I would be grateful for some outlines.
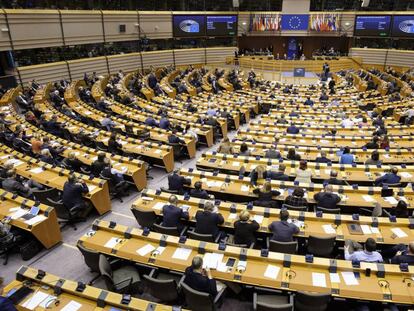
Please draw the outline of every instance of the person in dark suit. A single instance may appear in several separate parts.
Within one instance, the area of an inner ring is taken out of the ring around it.
[[[338,174],[339,173],[335,170],[331,170],[330,173],[330,178],[324,181],[324,183],[332,185],[348,185],[346,181],[345,180],[341,180],[337,178]]]
[[[250,246],[251,244],[256,242],[255,232],[261,227],[255,220],[250,221],[250,213],[246,210],[239,213],[239,219],[234,224],[234,244],[244,244]]]
[[[154,127],[158,127],[158,123],[156,121],[152,116],[148,116],[145,120],[145,122],[144,120],[145,125]]]
[[[278,203],[272,199],[275,196],[279,196],[280,192],[276,190],[272,190],[271,187],[271,183],[270,181],[266,181],[261,188],[254,188],[253,193],[258,195],[258,199],[255,201],[255,205],[259,205],[260,206],[277,208],[278,207]]]
[[[30,188],[24,185],[20,182],[17,179],[16,173],[15,169],[9,169],[6,174],[7,178],[2,181],[2,188],[7,191],[17,194],[24,197],[28,198],[32,197],[32,192]]]
[[[278,168],[278,172],[271,172],[269,177],[273,180],[285,181],[289,181],[289,176],[285,174],[286,167],[284,164],[280,164]]]
[[[224,224],[224,219],[222,215],[214,212],[214,206],[212,202],[208,201],[204,205],[204,210],[202,211],[198,210],[195,216],[196,221],[195,232],[201,234],[212,234],[214,238],[218,236],[220,232],[218,225]]]
[[[326,153],[325,151],[321,151],[320,156],[315,159],[315,162],[318,163],[330,163],[332,162],[328,157],[327,159]]]
[[[401,178],[401,177],[397,175],[398,173],[398,169],[397,167],[393,167],[390,172],[376,179],[374,183],[375,183],[375,186],[382,186],[385,184],[395,184],[400,182]]]
[[[97,158],[91,165],[91,173],[96,177],[98,177],[106,166],[105,161],[106,154],[104,152],[100,152],[99,154],[98,152]]]
[[[4,279],[0,277],[0,310],[5,311],[17,311],[11,300],[10,300],[6,297],[3,296],[3,290],[4,284],[3,286],[4,280]]]
[[[184,210],[177,206],[178,202],[178,200],[176,196],[175,195],[171,195],[169,199],[169,204],[163,206],[162,213],[163,211],[163,217],[162,226],[167,227],[177,227],[180,232],[183,227],[183,225],[181,221],[183,219],[188,220],[189,216],[188,212]]]
[[[209,199],[210,197],[206,191],[202,189],[202,182],[198,181],[194,183],[194,189],[191,189],[190,194],[190,196],[202,199]]]
[[[117,140],[117,136],[115,132],[112,132],[109,140],[108,141],[108,151],[111,153],[117,154],[121,154],[123,153],[122,148],[122,144],[120,144]]]
[[[291,123],[289,127],[288,127],[286,132],[288,133],[286,134],[298,134],[300,131],[298,127],[296,127],[294,123]]]
[[[328,209],[335,209],[337,208],[337,204],[341,201],[341,199],[337,194],[333,193],[333,189],[332,185],[326,185],[323,192],[320,192],[314,195],[314,199],[316,202],[318,207],[319,206]]]
[[[162,117],[159,123],[159,128],[167,130],[168,129],[169,129],[171,124],[170,123],[169,119],[165,117]]]
[[[408,244],[408,245],[405,249],[401,248],[401,250],[397,251],[397,252],[393,258],[391,259],[391,263],[394,264],[406,263],[411,266],[414,265],[414,242],[412,242]]]
[[[174,129],[173,131],[172,129],[172,134],[168,136],[168,142],[171,144],[183,144],[185,143],[184,140],[180,139],[177,135],[177,131]]]
[[[217,286],[216,282],[213,278],[209,269],[203,269],[203,259],[199,256],[195,256],[192,261],[191,266],[186,268],[185,273],[185,277],[183,282],[191,288],[197,291],[208,293],[213,299],[217,294]]]
[[[304,105],[306,105],[312,107],[314,104],[313,99],[312,101],[310,97],[307,97],[307,99],[304,103]]]
[[[374,136],[370,142],[366,143],[364,147],[368,149],[379,149],[379,138],[376,136]]]
[[[85,182],[78,179],[75,174],[70,174],[67,181],[64,185],[62,197],[63,203],[68,209],[73,210],[82,211],[82,215],[85,216],[88,211],[87,206],[83,200],[83,195],[89,192],[88,187]]]
[[[191,185],[191,180],[179,175],[177,170],[176,169],[173,173],[168,176],[168,180],[169,190],[174,190],[178,191],[181,195],[184,191],[184,185]]]
[[[83,168],[83,163],[79,160],[76,157],[76,156],[75,152],[71,152],[67,155],[69,156],[62,161],[62,162],[68,169],[73,170],[79,172],[81,168],[82,166]]]
[[[286,158],[289,160],[300,161],[301,159],[301,155],[296,153],[294,148],[289,148],[288,153]]]
[[[293,223],[289,223],[288,221],[289,217],[289,213],[286,209],[282,209],[280,212],[280,221],[273,221],[268,227],[268,228],[272,233],[273,234],[271,238],[272,240],[282,242],[292,242],[293,240],[293,235],[299,233],[299,228],[295,225]]]

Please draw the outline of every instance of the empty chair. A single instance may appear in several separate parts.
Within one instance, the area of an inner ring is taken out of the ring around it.
[[[78,241],[77,246],[84,258],[84,260],[86,264],[90,269],[90,271],[94,273],[98,273],[99,274],[87,283],[90,285],[92,285],[94,281],[100,277],[99,262],[99,256],[100,256],[99,252],[86,248],[83,244],[82,241]]]
[[[177,190],[171,190],[167,188],[163,187],[160,187],[160,190],[163,192],[165,192],[173,194],[179,194],[179,191]]]
[[[146,227],[151,228],[157,220],[157,216],[154,211],[150,210],[144,210],[136,207],[132,207],[131,209],[133,214],[135,217],[138,223],[142,228]]]
[[[149,291],[149,294],[155,298],[159,299],[163,303],[171,303],[177,301],[179,295],[176,280],[172,279],[159,279],[152,277],[148,275],[144,275],[143,277],[146,281],[146,285]]]
[[[297,241],[287,242],[281,242],[273,240],[270,240],[269,243],[269,251],[276,252],[291,254],[295,254],[297,251],[298,246],[298,242]]]
[[[179,232],[178,227],[166,227],[159,224],[154,223],[153,226],[154,231],[164,234],[169,235],[179,236],[183,235],[186,229],[187,228],[185,228]]]
[[[334,209],[325,208],[318,206],[316,207],[316,211],[322,211],[324,213],[336,214],[340,214],[341,212],[340,208],[332,208]]]
[[[126,293],[130,294],[134,294],[138,292],[140,283],[140,277],[138,272],[134,266],[128,265],[121,266],[115,269],[111,266],[108,260],[105,256],[101,254],[99,258],[99,270],[101,274],[105,281],[106,286],[109,291],[113,291],[124,294]],[[121,265],[123,264],[121,261]]]
[[[75,230],[77,230],[76,223],[85,221],[85,217],[81,217],[80,218],[79,213],[83,211],[75,207],[75,208],[70,209],[63,204],[62,200],[56,201],[53,200],[49,198],[46,200],[46,204],[55,208],[56,213],[59,220],[57,223],[62,224],[61,229],[69,225],[70,226]]]
[[[307,206],[293,206],[288,204],[284,204],[283,203],[282,208],[286,208],[288,210],[303,211],[307,211]]]
[[[218,303],[224,291],[224,289],[218,293],[214,299],[207,293],[201,292],[193,289],[186,284],[182,282],[181,287],[184,294],[186,304],[186,308],[193,310],[202,311],[212,311],[216,310],[216,306]]]
[[[55,201],[58,201],[59,199],[59,192],[57,189],[53,188],[48,188],[46,189],[41,189],[43,190],[36,189],[32,189],[32,192],[36,200],[42,203],[47,204],[47,199],[51,199]]]
[[[331,297],[329,294],[324,294],[309,292],[296,292],[294,299],[295,310],[302,311],[322,311],[327,310]]]
[[[326,237],[318,237],[310,235],[308,239],[307,249],[308,253],[312,254],[315,256],[324,257],[328,257],[332,254],[335,244],[336,236]]]
[[[253,311],[289,311],[293,310],[293,300],[291,295],[285,296],[287,295],[280,295],[277,291],[265,289],[255,290],[253,297]]]
[[[220,234],[215,240],[214,237],[212,234],[201,234],[197,233],[194,231],[188,231],[188,237],[191,239],[193,239],[208,242],[213,242],[217,243],[220,237]]]

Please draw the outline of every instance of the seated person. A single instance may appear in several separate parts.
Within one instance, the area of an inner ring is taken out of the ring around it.
[[[406,263],[410,265],[414,265],[414,242],[410,242],[406,248],[404,249],[399,250],[391,260],[391,263],[394,264]]]
[[[122,148],[122,144],[119,142],[118,141],[117,134],[114,132],[112,132],[110,137],[108,141],[108,151],[111,153],[117,154],[121,154],[123,153]]]
[[[296,170],[296,175],[295,180],[296,182],[305,183],[311,183],[312,172],[307,166],[307,161],[301,159],[298,170]]]
[[[234,244],[242,244],[250,246],[251,244],[256,242],[255,232],[261,227],[255,220],[250,220],[250,213],[246,210],[240,212],[239,216],[239,220],[234,222]]]
[[[209,269],[203,269],[203,259],[199,256],[195,256],[192,260],[191,266],[186,268],[185,273],[185,277],[183,282],[191,288],[197,291],[206,293],[210,295],[213,299],[217,294],[217,286],[216,282],[213,278]]]
[[[10,169],[6,174],[7,178],[2,181],[2,188],[5,190],[27,198],[31,198],[32,196],[32,192],[31,188],[21,182],[17,180],[16,170],[14,169]]]
[[[398,173],[398,168],[396,167],[392,167],[391,170],[391,172],[387,173],[380,177],[376,179],[374,183],[376,187],[377,186],[382,186],[386,184],[396,184],[400,182],[401,178],[401,177],[397,175]]]
[[[112,122],[111,117],[108,113],[100,122],[102,126],[102,127],[106,128],[107,131],[111,131],[117,124],[113,121]]]
[[[392,215],[397,217],[398,218],[405,218],[409,217],[409,215],[408,206],[406,202],[402,200],[399,200],[396,206],[389,210],[389,213]]]
[[[345,180],[341,180],[337,178],[338,174],[339,173],[335,170],[331,170],[330,173],[330,178],[324,181],[324,183],[332,185],[347,185],[347,182]]]
[[[383,163],[379,159],[380,156],[378,151],[376,150],[375,149],[372,153],[370,158],[365,161],[365,165],[380,165]]]
[[[103,170],[105,166],[105,162],[106,154],[103,152],[99,152],[97,156],[97,158],[91,165],[91,173],[96,177],[98,177],[101,173]]]
[[[3,296],[4,280],[1,276],[0,279],[0,310],[5,311],[17,311],[17,310],[12,301],[7,298],[8,297]]]
[[[86,204],[83,199],[83,195],[89,192],[88,187],[84,181],[77,178],[76,174],[70,174],[67,180],[64,185],[62,197],[63,203],[69,210],[74,211],[81,211],[82,217],[86,217],[87,213],[89,213],[90,209],[88,209]]]
[[[377,136],[374,136],[372,140],[373,141],[368,142],[364,147],[367,149],[378,149],[379,147],[379,143],[378,145],[379,139]]]
[[[340,155],[340,159],[339,163],[342,164],[351,164],[355,163],[355,161],[354,154],[353,156],[350,152],[350,148],[349,147],[345,147],[341,156]]]
[[[260,206],[277,208],[278,207],[278,203],[272,199],[275,196],[279,196],[280,192],[276,190],[272,190],[271,187],[271,182],[266,180],[261,188],[255,188],[253,191],[254,194],[258,195],[258,199],[255,202],[255,204]]]
[[[328,163],[326,164],[333,162],[328,158],[327,157],[326,151],[321,151],[320,156],[315,159],[315,162],[318,163]]]
[[[178,191],[179,194],[183,194],[184,192],[184,185],[191,185],[191,180],[179,175],[179,170],[175,170],[173,173],[168,176],[168,180],[169,190],[174,190]]]
[[[251,153],[246,143],[242,143],[240,147],[240,150],[238,154],[241,156],[250,156],[251,154]]]
[[[154,127],[158,127],[158,123],[156,121],[152,116],[148,116],[145,120],[145,122],[144,120],[145,125]]]
[[[234,153],[233,148],[231,145],[230,141],[228,137],[225,137],[219,147],[217,151],[219,153],[228,154],[232,154]]]
[[[170,123],[169,119],[165,117],[162,117],[159,123],[159,128],[167,130],[169,129],[171,124]]]
[[[209,199],[210,197],[206,191],[202,189],[202,182],[200,181],[196,181],[194,185],[194,189],[191,189],[190,192],[190,196],[202,199]]]
[[[306,198],[304,198],[305,193],[303,189],[298,187],[297,188],[296,187],[290,196],[289,194],[286,198],[284,203],[288,205],[298,207],[307,206],[308,203],[307,202]]]
[[[127,188],[127,184],[125,183],[124,176],[122,176],[126,173],[127,169],[125,167],[122,171],[116,169],[112,167],[111,161],[109,158],[105,158],[104,161],[104,167],[101,173],[101,175],[105,178],[110,179],[110,180],[113,185],[119,185],[120,183],[124,183],[124,184],[121,190],[126,191]]]
[[[57,160],[55,160],[49,150],[50,149],[42,149],[40,153],[40,157],[39,159],[44,162],[53,165],[57,165],[59,164]]]
[[[314,200],[316,201],[317,205],[323,208],[329,209],[333,209],[337,208],[337,204],[341,201],[341,199],[337,194],[333,193],[333,189],[332,185],[327,184],[329,185],[326,185],[323,192],[320,192],[314,195]]]
[[[283,164],[279,164],[278,171],[279,172],[270,172],[270,178],[273,180],[285,181],[289,181],[289,176],[285,174],[286,166]]]
[[[168,143],[173,144],[185,144],[185,141],[181,139],[177,136],[177,131],[174,129],[173,128],[171,135],[168,136]]]
[[[76,158],[76,154],[75,152],[71,152],[67,155],[69,156],[62,161],[62,162],[68,169],[79,172],[81,168],[82,166],[83,168],[83,163],[79,160]]]
[[[301,160],[301,156],[300,155],[296,153],[294,148],[290,148],[288,151],[287,158],[288,160],[292,160],[299,161]]]
[[[163,213],[163,217],[162,226],[167,227],[177,227],[180,232],[183,227],[183,225],[181,221],[182,219],[187,220],[189,219],[189,215],[187,211],[183,211],[179,206],[178,208],[178,200],[176,196],[175,195],[171,195],[169,199],[169,204],[163,206],[162,213]]]
[[[269,230],[272,234],[271,240],[277,241],[280,242],[292,242],[293,240],[293,235],[294,235],[299,233],[299,229],[295,224],[291,223],[288,222],[289,216],[289,212],[285,209],[281,209],[279,217],[280,217],[280,221],[273,221],[268,227]]]
[[[289,127],[287,128],[286,133],[289,134],[298,134],[300,131],[298,127],[296,127],[294,123],[291,123]]]
[[[257,167],[253,169],[249,176],[250,178],[250,183],[255,186],[257,185],[257,180],[262,180],[268,178],[270,178],[270,172],[268,172],[266,171],[266,167],[263,165],[258,165]],[[241,167],[241,173],[244,169],[244,166]]]
[[[266,158],[271,159],[280,159],[281,157],[281,156],[280,152],[275,149],[276,148],[272,148],[267,150],[266,149],[265,156]]]
[[[380,253],[376,251],[376,242],[373,238],[369,238],[365,241],[364,250],[360,244],[350,240],[345,240],[344,253],[345,260],[353,261],[366,262],[383,262],[383,259]]]
[[[213,203],[210,201],[206,201],[204,204],[204,211],[198,210],[195,216],[196,223],[195,228],[195,232],[201,234],[211,234],[215,238],[220,234],[220,230],[218,226],[224,223],[224,217],[219,213],[214,211],[215,209]]]

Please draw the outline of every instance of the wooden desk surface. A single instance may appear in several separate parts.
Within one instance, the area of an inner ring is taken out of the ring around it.
[[[358,220],[354,220],[351,215],[344,215],[326,214],[318,218],[314,212],[301,212],[293,210],[289,212],[291,219],[299,220],[304,223],[300,228],[300,232],[295,236],[308,238],[310,235],[323,236],[332,236],[326,232],[323,226],[329,226],[335,229],[337,240],[342,240],[351,239],[359,242],[364,243],[368,237],[373,237],[379,244],[388,244],[393,245],[401,243],[407,244],[414,240],[414,219],[400,218],[395,222],[391,222],[389,218],[383,217],[376,218],[360,216]],[[162,215],[162,209],[163,205],[169,204],[170,193],[156,191],[151,189],[146,189],[141,193],[141,197],[134,202],[131,209],[136,208],[143,210],[152,210],[158,215]],[[269,234],[268,226],[274,221],[280,221],[279,217],[280,209],[268,208],[255,206],[248,210],[251,215],[251,219],[255,219],[260,225],[259,232]],[[223,227],[232,231],[234,222],[238,220],[238,214],[247,209],[246,205],[221,201],[219,201],[218,212],[222,214],[225,220]],[[189,206],[190,221],[195,223],[195,215],[198,210],[202,210],[205,200],[192,197],[187,199],[180,195],[175,195],[178,199],[178,206]],[[365,228],[365,234],[361,235],[351,234],[348,228],[348,224],[358,224]],[[396,228],[403,230],[407,237],[395,238],[392,230]],[[374,232],[370,231],[374,227]]]
[[[191,178],[191,187],[194,187],[195,181],[201,181],[204,189],[210,192],[221,194],[222,196],[233,195],[237,199],[244,199],[244,201],[250,201],[256,199],[257,195],[252,192],[254,188],[250,183],[250,178],[246,177],[240,178],[238,176],[213,173],[181,168],[179,174],[187,178]],[[385,198],[381,197],[381,187],[347,186],[341,186],[333,185],[334,192],[338,193],[341,198],[341,202],[337,205],[346,211],[346,206],[353,207],[360,207],[373,208],[377,202],[384,208],[391,208],[397,204],[391,199],[393,204],[389,203],[389,198]],[[286,182],[271,180],[272,188],[281,192],[280,196],[273,198],[276,200],[284,201],[288,195],[288,189],[292,189],[296,187],[295,182]],[[410,209],[414,209],[414,191],[410,188],[399,188],[394,190],[394,199],[398,201],[398,199],[404,197]],[[299,186],[307,191],[305,197],[309,203],[314,204],[313,195],[323,190],[323,184],[315,184],[299,183]],[[258,185],[262,185],[264,180],[258,180]]]
[[[58,167],[54,167],[51,165],[22,154],[10,148],[0,144],[0,165],[2,166],[7,162],[13,161],[17,174],[25,178],[33,180],[42,184],[62,191],[65,183],[70,175],[70,171],[66,169]],[[97,178],[90,179],[89,176],[81,174],[77,174],[87,185],[89,189],[88,193],[83,196],[90,201],[100,215],[104,214],[111,209],[111,203],[109,193],[109,187],[107,181]]]
[[[137,262],[178,271],[184,271],[186,267],[190,266],[192,258],[199,253],[216,253],[223,254],[222,262],[225,263],[229,257],[236,258],[236,265],[230,271],[221,263],[216,270],[212,270],[213,277],[219,280],[293,291],[303,290],[324,293],[330,293],[334,296],[338,297],[410,304],[414,302],[414,289],[410,284],[414,282],[410,278],[414,271],[414,267],[409,267],[409,273],[401,272],[398,265],[367,263],[361,263],[360,268],[353,268],[350,261],[315,258],[313,264],[305,262],[305,256],[292,255],[270,252],[267,258],[261,257],[260,250],[249,249],[227,246],[225,251],[220,251],[217,244],[187,239],[185,243],[179,243],[179,238],[174,236],[167,236],[152,232],[147,236],[142,236],[142,230],[128,227],[117,224],[113,229],[109,229],[109,222],[97,221],[94,225],[92,234],[85,235],[80,238],[80,242],[86,247],[105,254]],[[358,285],[347,285],[340,277],[340,283],[331,283],[329,273],[330,269],[343,276],[343,272],[359,272]],[[165,247],[161,253],[157,251],[149,252],[142,256],[136,251],[149,244],[156,248],[160,245],[161,238]],[[326,282],[326,287],[313,283],[313,273],[320,273],[324,275]],[[175,258],[177,248],[189,249],[188,255],[179,259]],[[269,265],[277,267],[278,273],[273,273],[272,277],[266,277],[265,273]],[[118,243],[113,247],[104,247],[111,238],[118,238]],[[365,276],[365,268],[370,268],[372,272],[370,277]],[[385,270],[385,276],[381,271],[378,278],[377,271]],[[385,282],[390,285],[386,287],[381,286]],[[244,269],[243,260],[247,262]],[[125,239],[125,232],[129,238]]]
[[[62,237],[61,236],[60,227],[58,223],[56,212],[52,207],[43,204],[39,204],[39,214],[38,221],[32,224],[33,221],[28,221],[22,218],[15,218],[14,216],[10,222],[10,225],[31,233],[44,247],[49,249],[61,241]],[[27,213],[29,212],[31,207],[37,205],[34,201],[18,196],[13,195],[13,194],[2,189],[0,189],[0,198],[1,202],[0,207],[0,218],[2,219],[7,216],[11,216],[22,208],[24,207],[28,209]]]
[[[257,166],[262,165],[268,170],[277,171],[280,164],[283,163],[286,167],[285,173],[291,177],[296,177],[296,170],[299,166],[299,162],[288,160],[282,161],[263,158],[258,159],[254,157],[242,156],[234,156],[211,152],[205,152],[197,161],[197,166],[228,171],[238,171],[242,165],[250,174]],[[354,166],[350,164],[332,164],[330,165],[323,163],[308,162],[308,167],[312,172],[313,179],[324,180],[329,179],[331,170],[338,171],[338,179],[345,180],[351,183],[366,182],[374,183],[375,179],[390,171],[396,165],[384,165],[380,166],[372,165],[358,165]],[[401,177],[401,182],[411,182],[414,175],[414,166],[404,166],[399,166],[399,174]]]
[[[17,272],[16,279],[5,287],[5,294],[11,290],[20,288],[25,280],[31,282],[30,287],[34,292],[26,297],[16,308],[20,311],[29,311],[23,306],[25,302],[31,300],[35,293],[40,292],[46,293],[52,296],[57,296],[59,302],[58,306],[52,305],[47,310],[60,310],[72,301],[81,304],[80,311],[108,311],[114,308],[121,310],[129,310],[140,311],[144,310],[165,311],[171,311],[172,307],[132,297],[130,302],[127,306],[121,303],[122,298],[122,294],[112,292],[88,285],[87,284],[83,292],[75,291],[78,285],[77,281],[68,280],[52,274],[48,273],[40,280],[35,278],[40,270],[26,266],[22,266]],[[54,288],[59,286],[62,292],[58,295],[54,294]],[[97,301],[102,300],[102,305]],[[35,309],[39,310],[40,306]]]

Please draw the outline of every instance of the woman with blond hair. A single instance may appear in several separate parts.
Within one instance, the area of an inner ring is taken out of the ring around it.
[[[261,188],[257,188],[253,190],[253,193],[258,195],[258,199],[253,204],[266,207],[270,207],[277,208],[278,206],[277,202],[273,200],[274,195],[275,196],[279,196],[280,192],[276,190],[272,190],[271,182],[266,180]]]
[[[229,138],[225,137],[219,147],[217,151],[218,153],[229,154],[233,154],[234,152],[234,151],[231,145]]]
[[[245,245],[250,246],[251,244],[256,242],[255,232],[261,227],[255,220],[250,220],[250,213],[246,210],[242,210],[239,215],[239,219],[234,224],[234,244],[241,244]]]
[[[250,174],[250,181],[252,185],[257,185],[257,180],[262,180],[268,178],[267,174],[268,175],[269,175],[267,171],[266,172],[266,167],[263,165],[259,165],[255,168],[254,168]]]

